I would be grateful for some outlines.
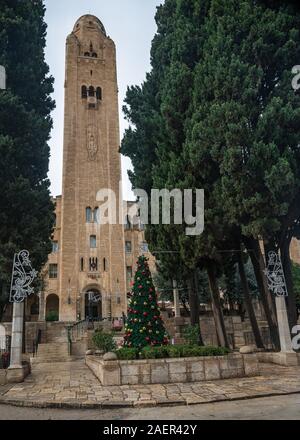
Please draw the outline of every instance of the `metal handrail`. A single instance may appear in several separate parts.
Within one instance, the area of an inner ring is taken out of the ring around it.
[[[37,333],[36,339],[33,342],[33,357],[35,357],[37,355],[38,349],[39,344],[41,344],[42,336],[42,331],[40,328]]]
[[[68,339],[72,342],[73,342],[77,339],[84,336],[88,328],[88,320],[86,319],[81,321],[80,321],[68,327]]]

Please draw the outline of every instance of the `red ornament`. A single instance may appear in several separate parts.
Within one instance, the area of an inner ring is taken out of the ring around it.
[[[149,313],[145,312],[144,311],[143,316],[147,317],[149,315],[147,314]]]
[[[138,288],[141,289],[144,287],[141,285],[139,285]]]
[[[151,288],[150,287],[149,292],[153,292],[153,289]]]

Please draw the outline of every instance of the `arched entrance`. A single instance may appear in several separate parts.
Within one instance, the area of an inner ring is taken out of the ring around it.
[[[55,294],[51,294],[47,296],[46,303],[46,320],[51,321],[59,321],[59,297]]]
[[[101,292],[97,289],[93,288],[91,289],[87,289],[85,295],[85,318],[90,321],[100,321],[102,318],[102,297]]]

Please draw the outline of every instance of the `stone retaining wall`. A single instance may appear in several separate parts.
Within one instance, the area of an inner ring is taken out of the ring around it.
[[[140,360],[126,361],[104,361],[102,358],[94,356],[86,356],[86,364],[100,381],[102,385],[107,386],[121,385],[150,384],[185,383],[214,380],[241,377],[254,376],[259,375],[258,360],[256,354],[249,354],[245,355],[237,354],[231,354],[227,356],[209,357],[177,358],[167,359]]]

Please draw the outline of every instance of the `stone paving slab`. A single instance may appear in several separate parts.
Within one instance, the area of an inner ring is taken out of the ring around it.
[[[260,364],[261,376],[191,383],[140,385],[130,385],[107,387],[102,386],[82,360],[66,363],[40,364],[33,367],[32,374],[21,384],[0,386],[0,403],[18,406],[44,408],[72,408],[81,409],[140,407],[193,405],[225,401],[243,400],[266,396],[274,396],[300,393],[300,367],[284,367],[267,364]]]

